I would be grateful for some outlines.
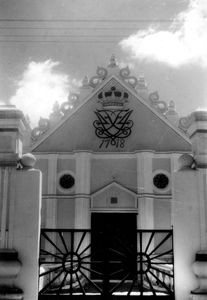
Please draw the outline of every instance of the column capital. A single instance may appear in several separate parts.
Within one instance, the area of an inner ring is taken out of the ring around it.
[[[91,157],[92,153],[89,151],[78,151],[76,152],[75,153],[75,157],[78,157],[76,158],[81,157]]]
[[[154,151],[143,151],[141,152],[136,152],[136,157],[139,158],[139,157],[142,158],[153,158],[154,154]]]
[[[75,228],[89,228],[90,221],[89,210],[90,203],[88,198],[84,197],[90,195],[91,179],[91,159],[90,161],[91,153],[89,152],[83,152],[81,151],[76,153],[76,182],[75,187],[76,191],[75,208]]]
[[[85,194],[89,194],[90,192],[90,185],[91,177],[90,179],[91,173],[91,164],[90,160],[91,156],[91,153],[87,152],[84,152],[80,151],[82,152],[78,152],[74,155],[76,155],[76,194],[82,193]]]
[[[191,114],[192,122],[188,130],[189,137],[192,143],[192,149],[195,161],[198,168],[207,168],[207,111],[196,111]]]
[[[24,138],[26,134],[29,130],[29,125],[28,125],[24,116],[22,112],[13,105],[1,105],[0,108],[0,165],[16,165],[18,160],[21,156],[23,151],[23,146]]]

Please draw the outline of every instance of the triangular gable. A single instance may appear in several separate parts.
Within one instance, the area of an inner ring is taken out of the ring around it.
[[[135,197],[137,196],[137,193],[136,193],[128,188],[125,187],[119,183],[115,181],[112,182],[99,189],[91,194],[91,197],[95,197],[102,193],[106,192],[106,191],[111,189],[113,188],[117,188]]]
[[[78,150],[88,150],[96,152],[102,151],[105,152],[130,152],[140,150],[171,151],[191,151],[191,145],[189,139],[178,129],[168,122],[169,121],[152,107],[141,97],[137,93],[135,89],[131,88],[128,84],[124,82],[116,75],[112,75],[103,81],[83,102],[79,107],[67,116],[53,129],[48,133],[32,147],[32,151],[37,152],[70,152]],[[133,112],[130,117],[133,122],[133,127],[130,136],[126,138],[123,146],[120,140],[118,145],[107,145],[107,141],[102,141],[95,133],[94,122],[97,118],[95,111],[102,109],[101,104],[97,100],[98,95],[104,90],[110,89],[112,86],[116,86],[118,90],[126,91],[131,96],[125,107]]]
[[[137,213],[137,194],[133,191],[114,181],[109,184],[101,188],[97,191],[92,194],[91,197],[91,208],[94,212],[101,209],[101,211],[105,210],[106,212],[107,210],[114,211],[124,209],[125,211],[128,210],[136,211]]]

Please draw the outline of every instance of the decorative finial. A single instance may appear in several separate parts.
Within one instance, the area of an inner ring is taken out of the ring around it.
[[[175,102],[171,100],[168,105],[168,111],[175,111],[175,109],[176,111]]]
[[[19,165],[19,170],[24,169],[24,170],[28,170],[33,168],[36,162],[36,159],[34,155],[30,153],[25,153],[27,154],[23,154],[19,161],[20,167]]]
[[[176,107],[174,101],[171,100],[168,105],[167,110],[165,113],[165,117],[167,118],[169,122],[177,127],[179,126],[179,116],[176,110]]]
[[[60,111],[60,106],[58,102],[56,101],[53,106],[53,110],[51,114],[50,115],[50,121],[52,121],[54,123],[58,122],[59,120],[62,116],[61,112]]]
[[[56,101],[53,106],[53,111],[54,113],[59,111],[60,106],[58,102],[59,101]]]
[[[27,122],[30,126],[31,122],[30,118],[28,114],[26,114],[25,117],[26,122]]]
[[[113,53],[110,59],[108,67],[109,67],[113,68],[118,66],[118,64],[116,58],[114,54]]]
[[[85,76],[82,81],[82,85],[83,89],[84,87],[88,87],[89,85],[89,81],[88,76]]]
[[[190,169],[192,169],[193,165],[194,165],[195,168],[195,163],[194,159],[191,155],[187,154],[184,154],[179,157],[178,162],[179,170]]]
[[[147,84],[145,80],[145,78],[142,74],[140,77],[139,75],[137,87],[139,89],[147,89]]]

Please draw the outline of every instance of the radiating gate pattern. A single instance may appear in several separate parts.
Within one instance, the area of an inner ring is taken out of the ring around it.
[[[40,272],[39,277],[39,299],[59,299],[66,296],[71,298],[79,296],[105,296],[117,298],[119,296],[136,296],[141,299],[146,297],[174,299],[174,274],[173,251],[173,234],[172,230],[137,230],[137,250],[132,249],[117,237],[113,248],[102,247],[101,252],[97,256],[92,253],[93,249],[91,242],[91,230],[42,229],[41,236],[39,267]],[[100,240],[104,237],[100,234]],[[95,257],[99,257],[98,261]]]

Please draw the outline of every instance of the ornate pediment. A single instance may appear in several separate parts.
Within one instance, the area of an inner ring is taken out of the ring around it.
[[[51,146],[53,152],[56,147],[60,151],[72,151],[76,149],[80,150],[107,151],[133,151],[141,149],[170,149],[173,145],[172,141],[168,140],[170,137],[165,134],[166,130],[171,132],[171,139],[186,139],[178,128],[179,117],[171,100],[168,106],[164,101],[160,100],[158,92],[149,93],[146,82],[143,77],[138,78],[131,76],[129,68],[120,68],[117,63],[113,55],[107,68],[98,67],[96,74],[89,79],[85,77],[79,93],[75,94],[71,94],[67,101],[60,105],[56,103],[49,119],[40,119],[39,126],[32,131],[32,138],[33,144],[32,149],[45,149]],[[51,145],[44,143],[44,147],[38,147],[46,140],[51,140]],[[71,140],[66,140],[68,135]],[[163,138],[160,142],[160,134]],[[178,141],[175,146],[177,150]],[[189,144],[189,140],[184,142]],[[55,139],[58,141],[56,146]]]

